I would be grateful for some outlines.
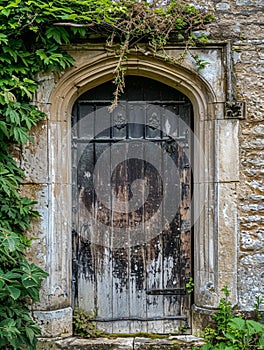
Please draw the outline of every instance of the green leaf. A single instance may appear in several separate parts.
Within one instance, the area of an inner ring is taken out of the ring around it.
[[[22,282],[23,284],[26,289],[34,287],[38,287],[38,283],[35,280],[31,279],[26,278],[22,279]]]
[[[264,336],[264,325],[263,325],[259,322],[257,322],[253,320],[247,320],[245,321],[248,331],[249,335],[252,336],[254,334],[263,334]]]
[[[6,115],[11,123],[18,125],[20,125],[20,116],[18,112],[10,106],[9,105],[6,111]]]
[[[6,34],[0,33],[0,43],[3,44],[7,44],[8,42],[8,38]],[[5,9],[1,11],[2,13],[6,10]]]
[[[203,345],[200,349],[201,350],[208,350],[212,349],[212,345],[208,344]]]
[[[1,278],[0,281],[0,290],[4,287],[5,283]]]
[[[14,300],[18,299],[21,293],[21,291],[17,288],[10,286],[8,286],[7,289],[9,292],[11,296]]]
[[[264,347],[264,336],[262,336],[259,340],[259,345]]]
[[[37,50],[36,51],[37,56],[38,55],[41,60],[47,59],[46,58],[47,56],[45,52],[44,53],[44,49],[39,49]]]
[[[31,139],[29,135],[28,135],[26,130],[24,129],[26,128],[14,126],[13,128],[13,132],[14,140],[19,143],[25,144],[27,140],[27,139]]]
[[[24,92],[24,94],[26,94],[29,99],[32,99],[33,94],[32,96],[32,94],[25,86],[21,85],[20,88],[22,91],[22,96]]]
[[[225,337],[230,340],[231,340],[233,344],[238,343],[241,341],[241,338],[243,334],[243,332],[240,332],[239,335],[237,333],[227,332],[229,331],[225,332]]]
[[[8,250],[11,252],[15,251],[19,243],[18,238],[9,236],[7,236],[6,239],[6,241],[8,245]]]
[[[30,328],[29,327],[25,327],[25,330],[31,344],[32,344],[34,339],[35,335],[34,331]]]
[[[62,43],[69,44],[70,43],[69,38],[69,34],[65,28],[61,27],[51,27],[46,30],[46,35],[48,39],[53,38],[59,45],[64,44]]]
[[[237,318],[233,318],[230,322],[229,320],[228,324],[230,327],[240,331],[245,330],[245,325],[246,327],[245,321],[244,319],[236,317]]]
[[[9,137],[9,133],[7,128],[7,124],[3,121],[0,121],[0,129],[3,134],[7,137]]]

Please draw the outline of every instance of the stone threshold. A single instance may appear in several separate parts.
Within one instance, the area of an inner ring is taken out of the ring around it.
[[[199,347],[204,344],[202,339],[191,335],[180,335],[178,336],[172,336],[166,339],[155,339],[139,337],[117,338],[101,338],[89,339],[74,337],[60,339],[40,338],[37,346],[37,350],[57,350],[61,349],[78,350],[175,350],[192,349],[193,345]]]

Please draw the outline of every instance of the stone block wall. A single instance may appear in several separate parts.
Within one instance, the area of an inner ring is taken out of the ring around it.
[[[239,183],[237,188],[239,221],[238,236],[238,302],[241,308],[245,310],[252,309],[257,295],[264,295],[264,64],[264,38],[263,34],[264,14],[264,0],[215,0],[211,1],[196,1],[197,5],[213,9],[216,13],[216,22],[209,26],[210,38],[217,41],[228,40],[231,46],[231,57],[233,65],[233,75],[231,79],[231,85],[230,98],[246,101],[245,119],[239,121],[239,149],[240,153],[239,174]]]

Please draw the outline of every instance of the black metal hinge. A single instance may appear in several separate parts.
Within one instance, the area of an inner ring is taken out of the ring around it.
[[[186,295],[186,289],[182,288],[169,288],[165,289],[155,289],[147,290],[146,293],[148,295]]]

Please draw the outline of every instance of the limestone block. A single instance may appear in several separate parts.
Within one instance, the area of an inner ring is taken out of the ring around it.
[[[80,349],[95,350],[93,349],[104,350],[110,349],[113,350],[133,350],[133,338],[123,338],[103,339],[105,338],[97,339],[83,339],[77,338],[71,342],[69,347],[65,346],[60,348],[71,349],[76,349],[76,350]],[[59,345],[63,342],[58,342]]]
[[[263,100],[263,93],[262,95],[263,87],[263,79],[261,79],[263,72],[256,72],[252,71],[250,64],[245,64],[244,62],[236,65],[235,68],[237,79],[237,86],[236,88],[239,93],[240,97],[238,98],[245,100],[247,104],[247,120],[249,121],[263,123],[263,117],[264,107],[262,102]],[[257,65],[253,66],[257,68]]]
[[[193,144],[194,152],[193,168],[194,174],[194,180],[193,178],[194,183],[212,183],[214,180],[214,159],[215,147],[214,142],[215,124],[215,120],[204,120],[206,121],[201,121],[197,127],[198,131],[195,133],[194,146]],[[207,135],[204,140],[203,135]]]
[[[31,243],[31,247],[27,250],[27,257],[30,262],[34,263],[46,271],[46,256],[47,252],[46,239],[46,235],[48,228],[48,185],[32,184],[24,184],[21,189],[22,196],[27,196],[38,203],[33,208],[38,211],[41,217],[36,217],[32,218],[31,223],[31,229],[27,233],[27,237],[34,237]]]
[[[216,4],[216,9],[219,10],[226,10],[230,9],[230,4],[226,2],[221,2]]]
[[[53,183],[66,184],[70,184],[71,174],[71,148],[67,146],[71,145],[71,134],[70,121],[66,122],[61,122],[48,122],[49,131],[48,132],[48,148],[49,170],[49,182]]]
[[[143,338],[137,337],[139,338],[135,338],[134,349],[135,350],[164,350],[168,349],[175,350],[186,349],[190,348],[192,344],[190,344],[183,342],[179,341],[178,343],[176,339],[171,340],[167,339],[155,339]]]
[[[197,271],[197,273],[195,277],[195,290],[194,288],[195,296],[195,304],[199,307],[212,308],[216,308],[219,302],[219,300],[217,292],[217,274],[215,273],[209,273],[206,271]]]
[[[71,207],[70,203],[71,185],[50,184],[39,188],[39,185],[24,185],[23,194],[28,194],[33,193],[34,197],[38,202],[38,208],[42,217],[32,220],[32,235],[38,239],[32,241],[32,248],[28,253],[28,259],[44,269],[50,275],[43,281],[40,296],[40,302],[34,304],[34,310],[44,310],[52,308],[59,308],[68,307],[71,302],[71,252]]]
[[[244,254],[240,257],[239,261],[238,284],[239,302],[240,306],[243,310],[251,310],[254,308],[254,304],[258,295],[263,298],[264,296],[264,252],[260,252],[253,254]]]
[[[27,237],[34,237],[31,243],[31,247],[27,251],[27,258],[30,263],[34,263],[45,271],[48,271],[48,261],[49,251],[47,243],[48,234],[49,230],[49,185],[31,184],[24,184],[22,188],[22,195],[31,198],[38,203],[34,206],[41,216],[32,218],[31,223],[31,229],[27,233]],[[34,309],[46,309],[47,305],[47,301],[49,293],[47,285],[49,277],[44,279],[42,283],[42,287],[40,291],[40,301],[34,304]]]
[[[40,183],[47,183],[48,179],[48,158],[47,135],[47,121],[38,122],[37,126],[32,128],[30,133],[32,138],[33,138],[33,142],[28,141],[22,148],[21,161],[21,166],[24,171],[25,175],[24,181],[26,182],[39,184]]]
[[[51,308],[62,307],[66,307],[70,305],[71,291],[71,234],[70,217],[68,204],[68,200],[71,189],[71,185],[44,185],[28,184],[22,186],[22,195],[27,196],[37,201],[36,209],[38,210],[41,216],[40,218],[33,218],[31,225],[31,230],[26,234],[30,237],[34,237],[31,247],[27,252],[27,257],[30,262],[34,263],[50,274],[43,280],[40,295],[40,301],[34,304],[34,310],[45,310]]]
[[[55,85],[54,77],[54,73],[40,72],[36,75],[36,80],[38,81],[39,85],[37,93],[35,97],[35,103],[42,105],[45,104],[49,104],[49,102],[50,96]]]
[[[217,120],[216,123],[216,132],[217,152],[217,156],[216,173],[217,181],[221,182],[238,181],[239,179],[239,145],[238,132],[239,122],[236,120]]]
[[[241,245],[240,243],[241,250],[246,251],[256,251],[263,250],[264,248],[264,229],[262,228],[258,228],[260,229],[249,231],[245,231],[245,230],[241,232]]]
[[[196,198],[195,205],[198,197],[199,198],[204,200],[203,207],[203,211],[200,212],[200,215],[194,226],[194,232],[199,233],[194,236],[194,242],[193,242],[196,252],[194,256],[194,261],[195,293],[195,304],[206,307],[216,307],[218,302],[216,286],[217,286],[217,272],[216,268],[218,259],[217,255],[216,234],[214,229],[215,225],[215,200],[214,202],[215,194],[215,184],[211,183],[207,184],[200,184],[194,194],[194,198]]]
[[[195,244],[197,251],[199,254],[197,263],[195,265],[198,269],[200,268],[203,270],[214,271],[214,265],[213,261],[214,253],[212,249],[210,249],[211,245],[210,241],[212,242],[214,239],[213,232],[212,228],[214,224],[214,219],[215,211],[214,204],[215,184],[198,184],[194,186],[193,197],[193,221],[195,232],[201,233],[195,237]]]
[[[236,272],[237,260],[237,246],[238,224],[238,215],[236,202],[237,194],[237,187],[235,183],[227,183],[225,184],[219,184],[218,187],[219,209],[218,216],[219,214],[218,223],[218,264],[219,272],[228,273]]]
[[[263,0],[236,0],[236,4],[240,6],[253,6],[262,5],[263,7],[264,3]]]
[[[248,184],[251,188],[260,192],[260,193],[264,193],[264,184],[262,182],[256,181],[254,178],[253,180],[248,183]]]
[[[72,310],[69,306],[69,308],[62,309],[49,311],[33,311],[34,318],[40,327],[42,336],[47,337],[68,337],[72,335]]]
[[[225,72],[226,68],[224,65],[224,53],[221,47],[216,48],[209,49],[205,48],[201,49],[190,48],[189,51],[181,64],[185,67],[194,72],[194,76],[193,79],[196,80],[195,77],[197,74],[203,78],[212,90],[216,101],[225,101],[225,91],[224,87],[225,79]],[[198,55],[200,59],[208,63],[205,67],[198,72],[197,67],[193,58],[194,55]],[[166,50],[167,54],[176,58],[180,55],[183,51],[178,48],[168,48]],[[179,80],[179,84],[181,83]],[[202,85],[200,88],[202,89]],[[195,82],[198,83],[198,81]]]
[[[259,150],[263,150],[264,144],[264,139],[260,137],[256,137],[256,136],[253,138],[249,138],[243,142],[243,148],[245,149],[254,150],[252,149]]]
[[[195,346],[199,347],[205,343],[199,338],[189,335],[183,336],[177,336],[171,337],[167,340],[163,339],[135,338],[131,337],[127,338],[123,338],[119,337],[115,338],[106,338],[86,339],[74,337],[71,337],[63,339],[50,339],[40,338],[37,346],[37,350],[55,350],[59,349],[86,350],[146,350],[156,350],[167,349],[176,350],[187,349],[191,349]]]
[[[227,271],[228,272],[223,271],[219,272],[219,282],[218,286],[219,294],[219,302],[222,297],[224,297],[224,293],[220,291],[225,287],[227,287],[230,292],[230,297],[229,295],[228,299],[232,304],[233,306],[237,305],[238,301],[238,295],[237,288],[238,290],[237,283],[238,279],[236,267],[231,272]]]
[[[52,308],[57,307],[62,308],[70,305],[71,297],[71,253],[71,203],[70,195],[71,191],[71,186],[62,184],[49,184],[49,228],[46,234],[47,234],[46,241],[49,248],[47,251],[47,271],[50,275],[47,279],[47,288],[44,292],[46,296],[46,302],[47,306]]]
[[[199,72],[208,84],[209,83],[213,90],[216,95],[216,101],[224,101],[226,100],[224,84],[225,69],[223,63],[224,58],[223,53],[221,49],[212,49],[210,50],[197,50],[197,53],[200,59],[205,61],[209,63]]]

